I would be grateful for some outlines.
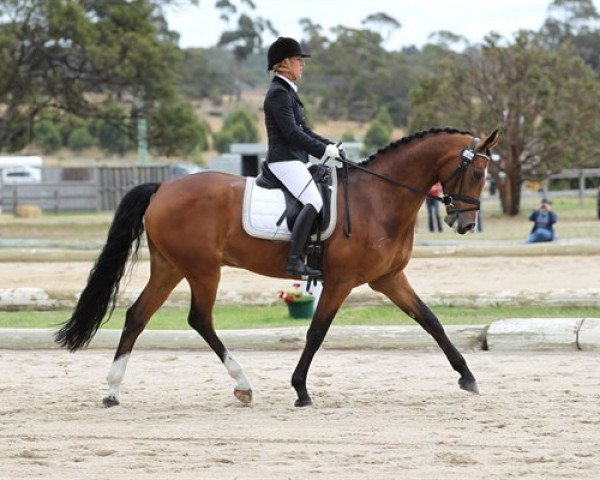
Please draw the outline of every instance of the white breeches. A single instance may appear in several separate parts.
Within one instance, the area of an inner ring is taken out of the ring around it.
[[[303,205],[311,204],[319,213],[322,208],[323,202],[320,193],[308,170],[309,163],[304,163],[297,160],[285,161],[269,163],[268,166],[273,173]]]

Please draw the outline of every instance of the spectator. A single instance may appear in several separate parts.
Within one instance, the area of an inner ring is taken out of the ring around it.
[[[495,196],[497,189],[497,187],[496,183],[494,179],[490,177],[489,180],[489,193],[491,197]]]
[[[552,211],[551,202],[546,199],[542,199],[540,207],[529,216],[530,221],[534,222],[533,228],[526,242],[526,243],[545,242],[554,241],[554,234],[553,225],[557,222],[558,218],[555,212]]]
[[[482,202],[481,202],[479,211],[477,213],[476,228],[477,232],[480,232],[480,234],[483,230],[483,221],[482,216],[483,212],[482,207]]]
[[[428,216],[428,224],[430,233],[435,231],[434,226],[437,226],[437,231],[442,233],[443,229],[442,222],[440,214],[439,205],[439,200],[429,197],[438,197],[442,196],[442,189],[441,184],[438,182],[430,188],[430,189],[426,198],[426,204]],[[435,225],[433,224],[435,219]]]

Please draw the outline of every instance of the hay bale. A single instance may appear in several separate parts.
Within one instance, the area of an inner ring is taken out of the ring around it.
[[[36,218],[42,216],[42,211],[40,207],[36,205],[26,204],[22,205],[18,205],[14,213],[15,217],[20,218]]]

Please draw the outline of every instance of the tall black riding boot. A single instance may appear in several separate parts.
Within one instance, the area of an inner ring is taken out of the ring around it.
[[[301,256],[309,236],[314,222],[318,214],[317,210],[310,204],[306,204],[298,215],[291,233],[291,242],[290,249],[285,268],[285,273],[291,276],[311,276],[318,277],[323,276],[321,272],[305,265],[301,258]]]

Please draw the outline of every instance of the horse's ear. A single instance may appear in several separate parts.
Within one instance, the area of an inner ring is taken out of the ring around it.
[[[500,134],[498,129],[495,129],[488,137],[477,145],[477,150],[482,151],[489,151],[495,147],[499,139]]]

